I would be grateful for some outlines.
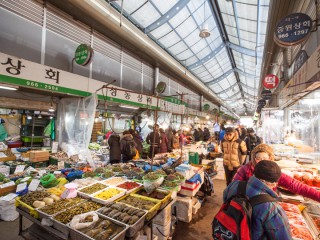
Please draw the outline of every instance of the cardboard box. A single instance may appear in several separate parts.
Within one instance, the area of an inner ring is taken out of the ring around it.
[[[16,160],[16,156],[14,155],[12,156],[4,157],[0,157],[0,162],[12,161]],[[12,153],[11,152],[10,150],[1,150],[0,152],[5,153],[3,154],[8,154],[8,152]]]
[[[49,159],[49,151],[30,151],[30,162],[37,162],[48,161]]]
[[[17,185],[11,185],[13,186],[9,186],[4,188],[0,188],[0,196],[6,195],[8,193],[12,193],[16,192],[16,189]]]

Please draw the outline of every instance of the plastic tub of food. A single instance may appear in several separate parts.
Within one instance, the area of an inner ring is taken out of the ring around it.
[[[90,199],[92,194],[93,194],[104,189],[108,187],[108,185],[101,183],[94,183],[85,187],[78,189],[78,195],[82,196],[84,198]]]
[[[127,179],[122,177],[112,177],[108,179],[101,182],[104,184],[112,186],[116,186],[126,181],[127,181]]]
[[[122,183],[118,185],[117,186],[117,187],[125,190],[127,195],[128,194],[131,193],[142,187],[142,184],[132,181],[127,181]]]
[[[91,199],[96,202],[103,204],[105,204],[111,202],[112,202],[117,199],[125,195],[126,191],[123,189],[115,187],[112,186],[97,192],[91,195]],[[112,197],[107,198],[109,193],[117,191],[118,193],[111,196]],[[102,197],[104,198],[100,198],[99,195]],[[106,195],[103,195],[104,194]]]
[[[163,209],[169,202],[171,198],[172,192],[165,190],[158,189],[149,194],[143,189],[142,189],[135,192],[134,193],[138,195],[144,196],[149,198],[156,199],[161,201],[161,204],[160,209]]]

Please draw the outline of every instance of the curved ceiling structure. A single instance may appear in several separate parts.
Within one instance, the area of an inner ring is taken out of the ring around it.
[[[204,83],[224,101],[239,114],[250,113],[254,111],[257,100],[263,53],[266,34],[269,5],[269,0],[219,0],[215,1],[209,0],[138,0],[133,1],[125,0],[123,1],[110,1],[111,5],[120,12],[141,30]],[[210,33],[210,37],[204,38],[199,37],[199,33],[206,25]]]

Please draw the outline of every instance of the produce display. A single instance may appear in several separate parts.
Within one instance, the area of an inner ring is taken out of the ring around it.
[[[313,176],[313,174],[309,172],[295,172],[293,176],[296,180],[300,181],[310,186],[319,187],[320,189],[320,176]],[[311,170],[310,170],[308,171],[313,171]]]
[[[126,179],[121,177],[112,177],[114,178],[110,178],[102,182],[106,184],[115,186],[125,181],[126,181]]]
[[[117,185],[117,187],[122,188],[127,190],[131,190],[135,188],[140,187],[141,185],[135,182],[132,182],[128,181],[126,182],[125,182],[121,184]]]
[[[280,205],[284,210],[288,218],[289,223],[292,236],[294,238],[306,240],[312,240],[313,238],[303,217],[298,207],[298,206],[289,203],[279,202]]]
[[[46,168],[47,169],[45,170],[50,172],[58,170],[58,166],[56,165],[50,165]]]
[[[49,174],[42,176],[40,179],[41,184],[46,188],[48,188],[55,187],[58,183],[58,181],[54,174]]]
[[[96,240],[107,240],[112,239],[117,235],[123,230],[124,230],[124,227],[120,226],[117,225],[109,220],[100,218],[98,221],[92,224],[88,227],[81,229],[77,230],[88,236]]]
[[[90,143],[88,148],[91,150],[99,150],[100,149],[100,145],[97,143],[93,143],[95,142],[91,143]]]
[[[151,172],[149,173],[145,175],[144,175],[143,179],[149,181],[153,181],[158,179],[162,176],[160,174],[153,172]]]
[[[318,231],[320,231],[320,217],[315,215],[311,215],[311,218]]]
[[[100,192],[93,196],[96,198],[104,200],[107,200],[121,193],[122,191],[118,189],[114,188],[107,188],[107,189]]]
[[[147,210],[147,211],[153,208],[156,204],[156,203],[151,201],[135,197],[131,196],[129,196],[119,201],[122,203],[123,203],[136,207],[140,209]]]
[[[87,201],[71,208],[65,210],[65,211],[58,214],[54,216],[54,219],[64,224],[66,224],[70,222],[75,215],[77,215],[88,212],[93,211],[95,211],[101,208],[103,205],[91,201]]]
[[[78,197],[74,198],[64,199],[58,201],[53,204],[46,206],[43,207],[39,209],[40,211],[45,213],[49,215],[52,215],[62,211],[67,208],[72,207],[72,206],[81,202],[85,201],[85,199]]]
[[[83,174],[84,179],[85,178],[90,178],[88,177],[92,178],[96,176],[97,174],[94,172],[87,172]]]
[[[58,151],[60,152],[50,154],[51,159],[52,158],[59,159],[68,159],[68,157],[67,153],[66,153],[62,151]]]
[[[60,186],[55,187],[48,189],[47,188],[47,192],[48,192],[55,195],[59,196],[67,189],[62,185]]]
[[[97,182],[98,181],[93,178],[84,178],[82,179],[77,179],[72,182],[75,183],[78,185],[78,189],[81,188],[82,188]]]
[[[161,200],[165,198],[167,196],[164,192],[160,191],[154,191],[150,193],[148,193],[143,189],[139,191],[138,190],[137,194],[147,197],[153,198]]]
[[[113,172],[121,172],[124,170],[119,166],[113,166],[112,169]]]
[[[0,182],[1,182],[5,183],[10,181],[10,179],[6,178],[4,174],[0,173]]]
[[[128,206],[124,204],[118,203],[108,203],[105,208],[101,209],[100,213],[104,215],[129,225],[132,225],[138,221],[146,212],[142,210]]]
[[[49,193],[45,191],[36,191],[34,192],[30,192],[19,199],[23,202],[30,206],[32,206],[35,201],[43,201],[44,198],[50,197],[51,193]]]
[[[106,171],[100,176],[103,178],[109,178],[115,175],[112,171]]]
[[[173,181],[166,181],[168,180],[164,181],[162,185],[161,186],[161,187],[168,188],[174,188],[178,186],[178,183]]]
[[[103,184],[99,183],[96,183],[94,184],[79,190],[81,192],[86,194],[90,194],[89,195],[101,190],[105,188],[107,188],[107,186]]]

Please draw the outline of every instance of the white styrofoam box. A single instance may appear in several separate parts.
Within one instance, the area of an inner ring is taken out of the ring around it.
[[[0,173],[1,173],[7,177],[9,176],[10,172],[10,167],[5,165],[0,165]]]
[[[172,209],[173,214],[176,209],[176,215],[178,220],[189,223],[192,219],[192,199],[189,197],[182,197],[178,196],[176,202],[173,204]]]
[[[158,240],[166,240],[170,237],[171,225],[171,221],[170,221],[164,226],[156,224],[152,224],[152,226],[153,234],[157,236],[158,238]]]
[[[158,213],[156,217],[152,220],[153,224],[155,224],[163,226],[167,225],[168,222],[171,222],[171,217],[172,213],[171,209],[174,202],[175,201],[171,201],[160,213]]]
[[[181,186],[181,190],[179,191],[179,195],[180,194],[191,197],[195,196],[197,192],[198,192],[201,187],[202,184],[198,183],[196,184],[192,184],[193,187],[191,188],[189,188],[185,186]]]
[[[193,203],[192,209],[192,213],[195,214],[196,214],[199,209],[200,209],[201,205],[201,204],[197,198],[192,198],[192,205]]]

